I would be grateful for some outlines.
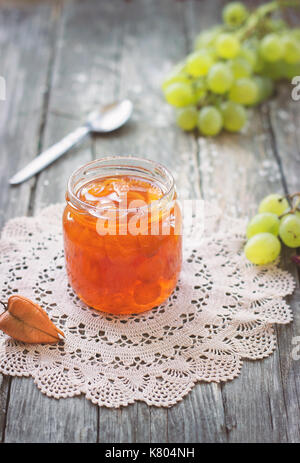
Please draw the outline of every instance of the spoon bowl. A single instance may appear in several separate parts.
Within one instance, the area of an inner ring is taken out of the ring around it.
[[[89,124],[92,132],[101,133],[105,133],[114,131],[118,129],[128,121],[131,116],[133,110],[133,106],[131,100],[123,100],[123,101],[110,104],[102,107],[100,111],[95,111],[90,114],[88,118],[87,124]]]

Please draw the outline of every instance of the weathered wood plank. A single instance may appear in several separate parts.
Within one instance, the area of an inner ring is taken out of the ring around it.
[[[258,202],[268,193],[277,191],[283,192],[284,180],[274,148],[274,144],[270,130],[266,106],[253,112],[250,122],[243,134],[231,135],[223,134],[214,140],[206,139],[199,137],[199,151],[200,177],[203,194],[205,199],[217,199],[223,209],[232,214],[251,215],[256,211]],[[277,349],[273,356],[261,362],[245,362],[240,376],[232,382],[222,384],[222,391],[225,419],[228,441],[233,442],[275,442],[288,440],[287,431],[288,418],[284,402],[284,395],[280,365],[279,350]],[[194,2],[192,18],[198,18],[203,10],[200,2]],[[220,10],[223,2],[219,2]]]
[[[47,443],[74,442],[78,443],[95,442],[95,434],[97,431],[97,422],[94,417],[98,410],[89,402],[79,397],[56,400],[45,396],[38,389],[29,378],[14,378],[11,385],[10,398],[5,435],[5,442],[30,443],[42,442]]]
[[[289,442],[300,442],[300,385],[299,381],[300,375],[300,363],[299,359],[293,357],[293,351],[298,346],[294,343],[299,335],[300,331],[300,316],[299,312],[300,300],[300,283],[299,273],[295,267],[291,262],[290,257],[296,251],[286,249],[284,253],[283,262],[283,266],[289,270],[294,275],[297,285],[294,295],[288,299],[294,314],[294,318],[293,323],[284,329],[284,327],[278,327],[278,342],[280,358],[280,366],[281,380],[283,385],[284,399],[287,417],[287,437]],[[291,95],[292,87],[283,84],[279,89],[277,97],[270,104],[269,117],[277,156],[282,167],[286,188],[289,193],[300,191],[300,146],[298,134],[298,129],[300,121],[300,103],[292,100]]]
[[[216,198],[225,210],[242,215],[251,215],[256,212],[258,202],[269,192],[283,191],[283,186],[281,174],[277,161],[272,149],[272,142],[266,130],[265,116],[258,114],[263,109],[255,111],[250,124],[244,135],[229,136],[225,134],[213,141],[199,138],[199,153],[202,187],[205,199],[211,199]],[[272,357],[260,362],[251,363],[245,362],[241,375],[233,383],[225,383],[222,387],[222,393],[225,406],[225,420],[227,424],[229,441],[238,442],[271,442],[286,441],[287,419],[283,395],[283,385],[280,380],[280,372],[279,353],[277,349]]]
[[[6,413],[8,398],[10,383],[10,378],[7,376],[0,375],[0,442],[4,442],[5,433],[6,417]]]
[[[2,227],[6,220],[17,215],[23,215],[27,213],[31,193],[32,181],[17,188],[10,188],[7,180],[20,166],[26,164],[31,157],[35,155],[39,142],[40,134],[40,122],[42,117],[47,86],[48,71],[51,58],[52,45],[57,13],[56,4],[45,3],[37,5],[15,6],[3,1],[0,11],[0,74],[6,79],[6,101],[0,101],[1,168],[0,173],[0,226]],[[6,409],[11,378],[0,376],[0,430],[1,438],[5,439]]]
[[[168,2],[151,1],[153,2],[142,1],[138,3],[128,3],[121,13],[125,26],[120,62],[120,83],[115,97],[128,97],[133,101],[134,111],[132,122],[120,132],[119,137],[112,135],[104,139],[100,136],[95,142],[95,154],[98,158],[104,154],[130,154],[144,157],[159,161],[168,166],[174,175],[179,192],[183,198],[199,196],[199,188],[197,166],[195,155],[195,142],[193,138],[182,133],[173,125],[173,111],[163,100],[160,88],[162,80],[171,67],[187,53],[184,18],[185,4],[173,2],[171,8]],[[100,436],[102,421],[113,427],[113,435],[122,442],[129,438],[136,442],[165,442],[169,439],[168,432],[168,418],[170,410],[146,408],[144,404],[138,403],[123,410],[119,413],[104,409],[100,409]],[[172,442],[178,441],[181,437],[180,431],[173,427]],[[183,407],[178,412],[181,421],[187,423],[190,419],[187,414],[182,414]],[[149,422],[151,434],[149,436]]]
[[[87,113],[100,103],[104,104],[113,99],[115,84],[114,75],[117,74],[116,60],[118,55],[117,51],[120,44],[117,39],[119,31],[115,10],[110,2],[103,4],[94,0],[85,3],[78,1],[65,3],[58,29],[53,66],[53,72],[49,79],[50,95],[45,116],[45,127],[40,149],[45,149],[77,126],[85,117]],[[98,433],[98,419],[99,409],[83,397],[75,399],[55,401],[44,396],[28,381],[14,382],[11,389],[11,403],[19,402],[22,409],[22,415],[16,419],[14,411],[9,407],[7,422],[6,441],[11,441],[19,434],[19,440],[30,442],[76,442],[80,441],[96,442]],[[36,178],[32,195],[32,213],[36,213],[45,206],[51,203],[64,200],[67,179],[73,170],[80,165],[92,159],[91,140],[89,137],[81,146],[71,151]],[[47,417],[39,427],[39,432],[36,431],[37,426],[31,426],[24,435],[21,428],[32,419],[32,403],[35,403],[35,418],[44,413]],[[128,425],[123,430],[130,429]]]
[[[300,191],[300,142],[299,135],[300,113],[300,102],[292,100],[292,94],[293,86],[285,83],[278,87],[277,97],[270,102],[269,107],[269,116],[271,132],[278,157],[281,165],[287,188],[290,193]]]
[[[299,336],[300,330],[300,315],[299,311],[300,303],[300,293],[299,274],[290,260],[291,252],[287,250],[283,257],[283,266],[294,275],[296,282],[296,287],[295,292],[292,297],[287,297],[287,302],[290,306],[293,312],[293,323],[286,327],[282,326],[277,327],[278,339],[278,345],[280,364],[280,376],[283,386],[284,402],[287,418],[286,433],[288,442],[300,443],[300,340]]]
[[[208,384],[202,383],[195,386],[195,388],[185,397],[184,401],[180,402],[174,407],[170,408],[168,412],[168,434],[169,442],[191,443],[208,442],[227,442],[227,434],[225,422],[224,410],[221,393],[221,389],[219,384]]]
[[[213,141],[199,138],[199,155],[202,187],[205,199],[217,198],[224,210],[242,215],[250,215],[254,213],[260,200],[269,192],[284,191],[279,167],[273,154],[271,142],[264,128],[264,120],[260,118],[257,110],[245,135],[230,136],[222,135]],[[222,387],[225,412],[225,418],[229,441],[238,442],[271,442],[286,441],[287,418],[284,403],[283,385],[280,380],[280,362],[278,348],[272,357],[260,362],[245,362],[240,376],[231,383],[225,383]]]
[[[33,214],[49,203],[63,200],[66,180],[75,167],[95,157],[112,154],[134,154],[158,160],[167,165],[175,175],[177,185],[182,197],[200,196],[200,185],[206,199],[216,198],[229,213],[252,214],[260,198],[272,191],[282,191],[284,178],[291,178],[290,185],[293,189],[297,182],[298,157],[294,156],[295,138],[290,146],[289,132],[282,136],[282,121],[277,120],[277,107],[269,119],[267,107],[255,112],[247,129],[242,135],[224,135],[214,140],[200,138],[197,145],[193,136],[183,134],[172,125],[172,110],[162,100],[158,86],[166,71],[191,48],[192,38],[199,30],[219,21],[216,16],[224,1],[204,2],[193,0],[182,2],[153,1],[127,2],[120,0],[101,2],[94,0],[78,1],[67,2],[61,20],[44,21],[51,10],[49,4],[14,10],[0,10],[0,16],[12,33],[0,33],[0,44],[5,43],[3,66],[15,90],[7,113],[0,112],[0,129],[6,138],[4,148],[7,170],[0,173],[4,181],[8,170],[12,173],[16,167],[10,157],[16,151],[19,167],[80,123],[88,111],[115,98],[130,97],[135,107],[132,121],[117,133],[90,140],[68,154],[33,180],[10,191],[3,180],[0,184],[3,203],[11,205],[1,219],[25,213],[29,202]],[[298,300],[295,296],[291,301],[296,313],[294,325],[278,329],[279,348],[272,357],[260,362],[245,362],[241,375],[230,384],[198,384],[183,401],[168,410],[150,408],[141,402],[119,410],[99,409],[82,397],[57,401],[43,396],[28,378],[14,378],[11,383],[9,407],[5,413],[10,379],[0,379],[0,429],[6,442],[201,442],[260,442],[299,441],[299,361],[291,361],[292,337],[299,333]],[[282,159],[282,172],[278,164],[279,155],[284,151],[288,145],[289,160]],[[20,68],[23,72],[19,88],[16,79],[16,72]],[[32,83],[29,79],[31,69],[37,70]],[[50,89],[49,98],[43,96],[48,84]],[[31,45],[38,41],[40,54],[35,49]],[[27,32],[33,28],[35,32],[32,39]],[[49,73],[47,66],[52,60],[54,64]],[[298,109],[293,117],[299,122]],[[54,38],[55,24],[59,24]]]

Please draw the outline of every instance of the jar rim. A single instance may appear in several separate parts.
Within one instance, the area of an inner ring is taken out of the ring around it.
[[[159,207],[162,207],[174,199],[175,187],[175,183],[174,178],[169,169],[159,162],[135,156],[125,155],[115,155],[113,156],[107,156],[91,161],[80,166],[70,175],[67,185],[67,201],[74,205],[79,209],[86,211],[95,216],[98,216],[100,210],[99,205],[92,205],[78,198],[74,189],[76,186],[75,180],[78,176],[86,174],[89,169],[93,169],[93,167],[101,168],[101,166],[116,168],[121,167],[130,169],[133,168],[139,169],[146,172],[147,168],[142,165],[148,166],[148,172],[152,170],[158,169],[163,173],[170,184],[159,199],[151,202],[144,206],[126,209],[127,212],[135,212],[150,209],[154,204]],[[87,180],[81,184],[83,185],[92,179],[86,179]],[[120,160],[120,165],[115,162]],[[134,164],[126,164],[126,162],[132,163]],[[105,209],[103,206],[101,210]]]

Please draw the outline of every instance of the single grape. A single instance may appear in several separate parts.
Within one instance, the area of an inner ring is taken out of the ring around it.
[[[166,87],[164,93],[166,101],[170,104],[176,107],[182,107],[190,105],[194,102],[194,96],[191,85],[183,82],[177,82],[179,83],[174,83]]]
[[[300,40],[297,40],[296,38],[291,35],[287,35],[282,38],[282,41],[284,48],[283,58],[287,63],[294,64],[300,61]]]
[[[298,27],[299,28],[294,28],[291,32],[291,33],[293,36],[293,37],[297,38],[295,39],[300,41],[300,28]]]
[[[286,29],[287,25],[285,21],[281,19],[280,19],[269,18],[265,19],[264,25],[267,30],[271,32],[280,32]]]
[[[289,210],[289,204],[287,200],[285,198],[278,194],[270,194],[262,200],[259,206],[259,213],[268,212],[270,212],[276,214],[277,216],[281,216],[288,208]]]
[[[266,233],[264,232],[270,233],[276,236],[278,235],[280,222],[277,215],[269,212],[266,212],[255,215],[249,223],[247,227],[246,235],[248,239],[255,235],[259,233]]]
[[[285,63],[284,70],[284,77],[285,77],[290,80],[294,78],[292,77],[299,76],[300,74],[300,61],[297,63],[292,64],[288,63]]]
[[[285,69],[288,65],[288,63],[287,63],[282,60],[279,60],[275,62],[265,62],[263,67],[261,71],[261,74],[265,76],[270,78],[275,81],[280,80],[284,77],[285,73]]]
[[[171,84],[180,82],[189,83],[190,79],[186,71],[186,67],[185,60],[176,65],[171,71],[167,74],[162,83],[162,89],[164,90]]]
[[[223,119],[223,124],[225,129],[231,132],[237,132],[241,130],[245,124],[247,119],[247,114],[246,110],[242,105],[229,101],[222,103],[221,108]]]
[[[231,87],[233,83],[234,79],[233,73],[225,63],[220,62],[213,65],[210,70],[207,77],[207,81],[209,89],[213,92],[217,94],[222,94],[228,91]]]
[[[258,89],[258,95],[255,104],[261,103],[263,101],[269,98],[270,98],[274,91],[274,85],[272,79],[268,77],[264,76],[259,76],[257,75],[253,77]]]
[[[163,81],[162,85],[162,89],[165,91],[167,87],[175,83],[184,83],[188,84],[190,83],[190,79],[187,73],[181,73],[179,74],[171,74]]]
[[[221,131],[223,123],[222,116],[220,112],[216,107],[212,106],[205,106],[199,111],[198,120],[198,127],[202,134],[208,136],[212,136],[217,135]]]
[[[188,73],[193,76],[197,77],[206,75],[213,64],[214,62],[214,58],[213,60],[212,54],[207,51],[203,50],[199,50],[199,51],[194,52],[188,56],[186,65]]]
[[[280,224],[279,231],[279,235],[281,239],[285,245],[291,248],[295,248],[300,247],[300,219],[298,215],[292,214],[288,214],[281,219]]]
[[[207,91],[207,87],[205,79],[200,77],[195,81],[193,83],[193,89],[195,97],[195,102],[201,101],[205,96]]]
[[[284,48],[281,37],[274,33],[270,33],[272,34],[267,34],[262,40],[260,46],[260,52],[263,58],[267,61],[273,62],[278,60],[281,59],[284,53]]]
[[[253,70],[255,73],[261,73],[263,71],[265,64],[265,62],[259,53],[257,53],[256,56],[256,60],[254,65]]]
[[[239,52],[240,48],[240,42],[238,38],[233,34],[227,33],[222,33],[217,37],[215,47],[216,45],[216,50],[219,57],[226,59],[230,59],[236,57]]]
[[[233,74],[235,79],[238,79],[244,77],[248,77],[250,76],[252,72],[252,68],[250,63],[245,58],[241,57],[236,57],[228,62],[228,65],[231,70]]]
[[[245,77],[240,79],[236,80],[230,90],[229,94],[229,98],[231,101],[245,105],[250,105],[257,101],[258,93],[258,88],[256,83],[253,79]]]
[[[242,25],[244,23],[248,16],[248,11],[244,5],[240,2],[232,2],[230,3],[224,7],[223,12],[223,19],[225,24],[231,27],[238,27]]]
[[[202,32],[197,36],[195,40],[194,45],[195,50],[202,49],[202,48],[206,49],[214,46],[216,38],[223,29],[223,27],[218,25],[208,30],[206,30]]]
[[[190,131],[194,129],[197,125],[198,119],[198,112],[195,106],[187,106],[189,107],[178,108],[176,112],[176,122],[178,126],[182,129],[186,131]]]
[[[239,58],[239,57],[244,59],[247,61],[251,68],[251,70],[254,70],[256,63],[258,59],[258,55],[255,49],[247,46],[242,46],[239,53],[237,58]]]
[[[264,265],[272,262],[280,255],[281,245],[279,239],[271,233],[258,233],[250,238],[247,243],[244,249],[247,259],[253,263],[257,265]]]

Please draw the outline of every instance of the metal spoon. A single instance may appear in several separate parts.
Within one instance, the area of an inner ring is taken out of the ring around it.
[[[110,104],[105,106],[99,111],[95,111],[89,115],[86,124],[80,127],[68,135],[38,156],[25,167],[15,174],[8,182],[12,185],[18,184],[23,182],[42,170],[47,166],[60,157],[67,151],[80,141],[91,132],[98,133],[107,133],[115,130],[119,128],[128,121],[132,113],[133,106],[130,100],[124,100],[123,101]]]

